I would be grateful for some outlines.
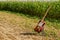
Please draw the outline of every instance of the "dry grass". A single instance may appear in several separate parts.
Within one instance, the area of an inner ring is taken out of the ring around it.
[[[11,12],[6,12],[6,11],[0,11],[0,40],[60,40],[59,38],[60,38],[60,34],[59,33],[60,33],[60,30],[57,29],[52,26],[51,26],[51,24],[53,24],[53,22],[46,21],[48,23],[45,25],[45,36],[44,35],[37,35],[37,33],[34,35],[31,34],[32,33],[34,32],[33,29],[36,25],[38,21],[38,19],[37,18],[31,18],[24,15],[23,14],[22,15],[17,13],[17,14],[15,14]],[[25,31],[26,35],[23,34],[23,35],[20,35],[20,33],[24,33]],[[28,32],[30,32],[30,34],[27,34]],[[58,23],[56,24],[57,27],[57,24],[60,24],[60,23]],[[50,24],[50,25],[49,24]]]

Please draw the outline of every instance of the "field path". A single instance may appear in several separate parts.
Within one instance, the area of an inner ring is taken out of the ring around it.
[[[31,28],[32,26],[35,26],[35,25],[33,25],[34,23],[33,23],[33,20],[30,19],[31,22],[32,24],[29,23],[29,18],[25,18],[21,16],[17,16],[16,14],[11,14],[7,12],[0,12],[0,40],[55,40],[53,37],[48,37],[48,36],[41,36],[41,35],[38,35],[36,33],[35,34],[34,33],[28,33],[33,31],[31,31],[32,29]],[[28,26],[30,25],[31,27],[28,28]],[[26,31],[27,31],[27,34]],[[35,21],[34,22],[35,22]],[[29,23],[29,24],[28,23]],[[27,26],[27,27],[26,26]],[[29,28],[30,28],[30,29]]]

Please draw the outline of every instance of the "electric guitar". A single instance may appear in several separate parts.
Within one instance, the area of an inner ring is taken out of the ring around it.
[[[43,18],[41,18],[43,19],[39,21],[37,25],[34,29],[34,31],[38,32],[39,33],[44,30],[44,26],[45,24],[44,20],[47,15],[48,11],[50,10],[51,6],[47,9],[47,10]]]

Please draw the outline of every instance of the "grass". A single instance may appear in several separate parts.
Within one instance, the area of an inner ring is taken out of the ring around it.
[[[16,12],[27,14],[34,16],[39,16],[37,17],[42,16],[43,16],[49,5],[52,5],[52,7],[48,13],[47,17],[50,18],[55,18],[59,19],[60,17],[60,1],[56,2],[0,2],[0,10],[3,10]],[[57,17],[57,15],[58,15],[58,16]]]
[[[34,28],[37,24],[40,19],[41,18],[39,18],[35,16],[31,16],[26,14],[18,13],[7,11],[0,11],[0,17],[1,15],[0,20],[2,19],[6,20],[12,24],[12,25],[16,24],[14,25],[19,25],[21,29],[25,30],[26,31],[35,32],[33,30]],[[46,22],[45,29],[46,37],[50,37],[49,38],[51,37],[56,40],[56,39],[60,40],[59,37],[60,39],[59,31],[60,33],[60,20],[54,19],[50,19],[46,18],[45,20]],[[3,17],[4,17],[4,18],[3,19]]]

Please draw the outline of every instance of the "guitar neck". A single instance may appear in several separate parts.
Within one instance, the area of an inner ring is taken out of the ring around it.
[[[47,10],[44,16],[41,21],[45,21],[44,20],[47,15],[47,14],[49,11],[51,7],[51,5]]]

